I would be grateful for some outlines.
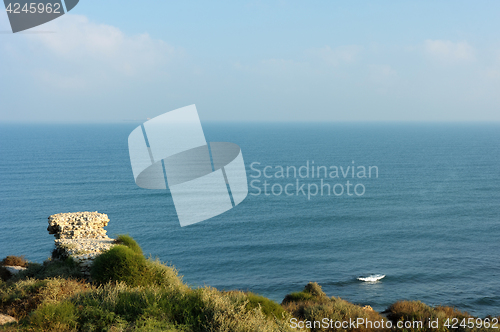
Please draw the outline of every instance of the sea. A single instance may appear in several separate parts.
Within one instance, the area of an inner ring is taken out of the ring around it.
[[[429,305],[448,305],[480,317],[500,314],[500,123],[204,123],[203,128],[207,142],[232,142],[240,146],[246,167],[249,193],[245,200],[225,213],[193,225],[181,228],[169,190],[144,190],[135,184],[128,152],[128,134],[141,123],[126,122],[119,124],[0,124],[0,256],[23,255],[29,260],[40,263],[49,257],[54,246],[54,237],[46,232],[48,216],[61,212],[96,211],[109,215],[108,235],[129,234],[140,244],[147,255],[158,258],[176,268],[185,282],[194,287],[207,285],[222,290],[250,291],[281,302],[286,294],[302,290],[308,282],[317,282],[327,294],[382,311],[397,300],[419,300]],[[375,273],[387,275],[379,282],[362,282],[356,278]]]

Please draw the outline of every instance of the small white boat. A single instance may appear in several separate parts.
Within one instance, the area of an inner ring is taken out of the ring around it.
[[[374,282],[379,280],[385,277],[385,275],[379,274],[372,274],[374,275],[365,276],[367,277],[361,276],[357,278],[357,279],[361,281],[370,282]]]

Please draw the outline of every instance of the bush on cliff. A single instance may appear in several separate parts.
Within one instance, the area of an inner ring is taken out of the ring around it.
[[[16,266],[27,267],[28,263],[28,261],[23,257],[25,256],[7,256],[2,260],[0,265],[5,266]]]
[[[178,276],[178,272],[174,267],[163,264],[159,259],[155,259],[149,258],[146,262],[146,268],[143,279],[148,285],[153,285],[157,286],[175,288],[183,290],[190,288],[182,282],[182,277]]]
[[[138,254],[143,255],[143,253],[142,249],[136,241],[131,237],[127,234],[128,235],[118,235],[118,236],[115,241],[118,245],[119,244],[123,245],[129,248]]]
[[[432,331],[450,331],[444,325],[447,320],[451,322],[453,318],[457,319],[459,323],[464,319],[466,320],[471,317],[468,313],[459,311],[451,307],[441,306],[431,307],[419,301],[399,301],[389,306],[387,317],[393,321],[395,325],[399,321],[420,321],[425,322],[439,320],[438,328]],[[414,328],[410,328],[406,331],[419,331],[422,329]],[[459,330],[465,330],[458,323]],[[470,331],[478,331],[481,329],[470,329]]]
[[[92,280],[98,283],[105,283],[109,281],[119,282],[122,281],[128,285],[134,287],[145,283],[144,279],[146,272],[146,260],[144,256],[123,245],[117,245],[95,258],[91,267],[91,274]]]
[[[354,320],[361,318],[373,322],[377,321],[380,322],[385,318],[376,312],[371,310],[366,310],[359,306],[350,303],[340,298],[333,297],[329,298],[322,290],[320,285],[310,282],[305,286],[304,291],[288,294],[282,302],[284,309],[292,315],[300,320],[313,321],[322,321],[325,317],[329,320],[342,322],[350,319]],[[342,330],[349,331],[384,331],[384,329],[378,328],[365,328],[365,326],[361,326],[353,329],[348,328]],[[315,331],[331,331],[336,329],[319,327],[312,329]]]
[[[263,313],[266,317],[271,318],[283,319],[285,311],[281,305],[263,296],[258,295],[251,292],[246,294],[246,298],[248,302],[246,306],[247,309],[254,309],[259,308]]]
[[[321,302],[330,301],[326,294],[322,290],[321,286],[315,282],[309,282],[305,287],[303,291],[300,292],[296,292],[286,295],[283,301],[282,300],[282,305],[292,302],[301,302],[310,300],[316,302],[316,303]]]
[[[29,263],[24,257],[25,256],[8,256],[6,257],[0,261],[0,280],[5,281],[9,279],[14,275],[3,266],[16,266],[27,267]]]
[[[123,244],[116,245],[109,250],[95,258],[91,267],[91,276],[93,281],[98,284],[103,284],[109,282],[123,282],[132,287],[154,285],[165,287],[185,287],[174,268],[166,266],[158,260],[147,259],[143,256],[141,247],[129,236],[122,235],[118,237]]]
[[[77,323],[76,318],[77,316],[75,306],[69,300],[57,303],[47,303],[40,305],[38,309],[29,317],[29,321],[32,328],[39,331],[76,331]]]

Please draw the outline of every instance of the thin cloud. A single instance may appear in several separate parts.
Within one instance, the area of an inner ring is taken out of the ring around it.
[[[362,47],[355,45],[344,45],[332,49],[328,46],[321,48],[310,49],[307,53],[313,57],[319,58],[328,64],[334,66],[338,66],[342,64],[351,63],[355,62],[359,56],[362,50]]]
[[[475,49],[465,41],[457,42],[455,43],[448,40],[426,40],[424,43],[424,50],[427,55],[432,58],[444,62],[449,62],[453,63],[473,61],[476,59],[475,53]]]
[[[375,84],[375,86],[379,87],[381,86],[385,87],[390,86],[397,82],[399,76],[396,70],[389,65],[368,65],[369,71],[369,78],[371,82]]]
[[[147,34],[129,35],[123,32],[118,28],[113,26],[91,22],[85,16],[68,14],[44,25],[44,29],[54,31],[54,33],[36,34],[26,34],[13,42],[13,47],[26,54],[36,54],[37,58],[44,61],[37,61],[38,66],[31,69],[35,79],[41,82],[59,88],[74,90],[106,84],[110,85],[119,84],[125,79],[137,78],[141,79],[154,76],[160,70],[173,61],[183,57],[183,51],[170,45],[159,39],[154,39]]]

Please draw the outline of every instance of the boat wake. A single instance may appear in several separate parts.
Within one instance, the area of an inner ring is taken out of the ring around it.
[[[374,275],[365,276],[361,276],[356,279],[362,281],[367,282],[374,282],[379,280],[385,277],[385,275],[379,274],[372,274]]]

